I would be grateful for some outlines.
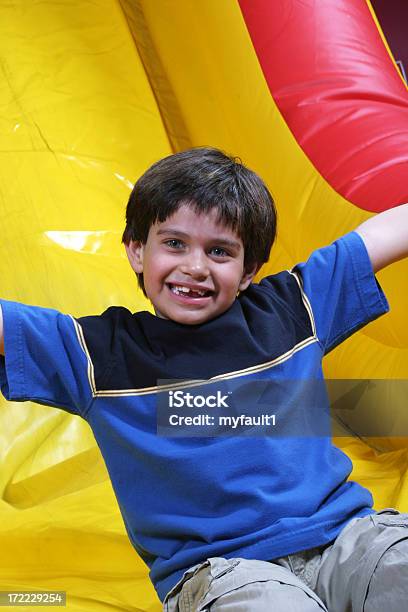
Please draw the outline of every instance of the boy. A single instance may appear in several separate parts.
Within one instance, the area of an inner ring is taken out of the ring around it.
[[[130,540],[150,569],[150,576],[166,611],[203,610],[263,611],[268,610],[403,610],[408,593],[408,516],[391,509],[375,513],[370,492],[348,479],[352,462],[332,444],[329,435],[301,435],[291,427],[293,411],[303,400],[296,385],[287,386],[273,407],[289,435],[246,435],[245,427],[236,435],[200,435],[185,426],[180,435],[159,436],[156,429],[163,402],[168,406],[178,390],[196,400],[195,389],[215,391],[227,381],[255,382],[322,380],[321,357],[357,329],[389,310],[387,301],[372,272],[408,255],[408,205],[378,215],[331,245],[313,253],[308,261],[252,285],[252,278],[267,259],[276,233],[276,216],[272,197],[259,177],[232,158],[213,148],[196,148],[157,161],[137,182],[129,199],[123,238],[129,260],[141,287],[154,306],[155,315],[113,307],[99,315],[75,319],[55,311],[1,301],[0,335],[2,392],[8,400],[32,400],[72,412],[88,420],[106,462]]]

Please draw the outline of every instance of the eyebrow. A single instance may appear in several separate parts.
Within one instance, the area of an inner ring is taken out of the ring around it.
[[[231,240],[227,238],[223,237],[219,237],[212,240],[215,243],[227,246],[231,248],[235,248],[239,250],[241,248],[241,244],[239,242]],[[190,236],[188,234],[179,230],[171,228],[161,229],[157,230],[157,235],[172,235],[187,238]]]

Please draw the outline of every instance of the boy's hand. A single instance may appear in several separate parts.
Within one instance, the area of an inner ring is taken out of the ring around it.
[[[372,265],[374,273],[392,263],[408,256],[408,204],[403,204],[378,214],[372,217],[356,228],[356,232],[362,237],[368,252]]]
[[[0,305],[0,354],[3,355],[4,355],[4,345],[3,326],[3,322],[2,309]]]

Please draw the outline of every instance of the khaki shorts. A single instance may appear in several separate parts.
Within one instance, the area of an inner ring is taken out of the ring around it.
[[[392,508],[388,508],[368,516],[351,520],[332,543],[269,561],[214,557],[189,569],[167,595],[162,606],[164,612],[293,612],[403,612],[408,609],[408,514],[403,514]]]

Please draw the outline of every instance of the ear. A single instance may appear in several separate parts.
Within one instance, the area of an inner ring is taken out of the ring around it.
[[[251,282],[253,278],[259,270],[261,266],[262,265],[254,264],[254,266],[248,271],[244,271],[239,287],[239,291],[243,291],[248,287]]]
[[[143,267],[144,245],[140,241],[136,241],[130,240],[129,244],[125,244],[125,248],[129,262],[134,272],[138,274],[143,272]]]

